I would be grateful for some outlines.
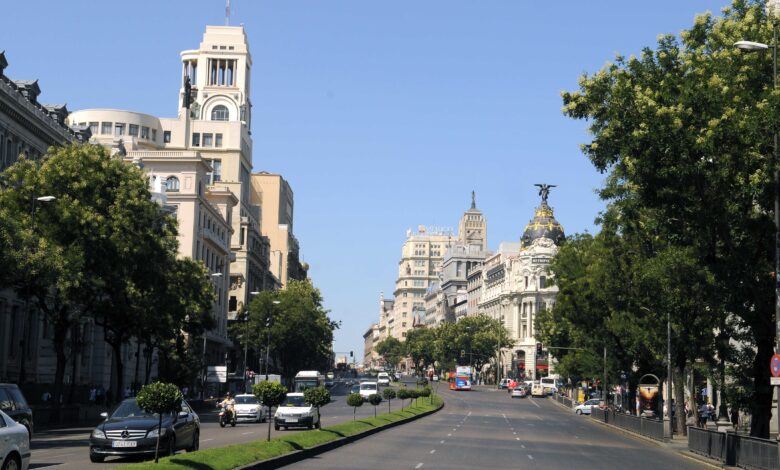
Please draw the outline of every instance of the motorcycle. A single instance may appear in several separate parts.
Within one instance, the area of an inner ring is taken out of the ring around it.
[[[235,412],[227,409],[225,406],[220,406],[221,409],[219,413],[219,424],[223,429],[229,422],[232,427],[236,427],[236,421]]]

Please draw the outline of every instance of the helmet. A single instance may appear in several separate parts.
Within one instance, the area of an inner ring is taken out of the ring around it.
[[[229,393],[228,391],[226,394],[227,397],[230,397],[231,395],[230,391]]]

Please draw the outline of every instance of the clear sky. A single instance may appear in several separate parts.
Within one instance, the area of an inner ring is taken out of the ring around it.
[[[567,234],[596,230],[593,221],[604,205],[593,193],[603,180],[578,149],[587,140],[586,123],[562,116],[560,91],[576,89],[578,77],[584,72],[594,73],[618,53],[629,55],[655,44],[657,36],[691,27],[695,14],[709,10],[717,14],[729,0],[578,1],[474,0],[232,0],[232,25],[245,24],[253,60],[251,95],[253,105],[254,171],[281,172],[295,192],[295,231],[315,285],[321,289],[332,318],[344,322],[333,347],[338,352],[354,350],[359,362],[363,351],[362,333],[378,318],[379,292],[391,297],[406,229],[422,224],[456,227],[460,216],[470,205],[470,191],[476,190],[478,206],[487,216],[489,248],[495,250],[501,241],[518,241],[539,200],[534,183],[557,184],[548,198]],[[180,76],[179,51],[198,48],[205,26],[225,24],[225,0],[24,0],[4,0],[0,45],[10,63],[5,74],[13,79],[39,79],[44,103],[67,103],[70,110],[99,107],[125,109],[166,117],[175,117]]]

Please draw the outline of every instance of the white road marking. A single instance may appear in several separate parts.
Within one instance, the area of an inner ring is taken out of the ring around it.
[[[415,467],[415,469],[418,469],[422,467],[423,465],[422,461],[421,463],[418,463]]]
[[[434,449],[430,451],[430,454],[434,454],[436,451],[436,449]]]
[[[445,440],[441,440],[440,443],[440,444],[444,444],[445,442]]]
[[[470,410],[467,415],[467,416],[471,416],[472,412]]]
[[[241,434],[244,435],[254,434],[254,431],[248,431],[250,432],[245,432]]]
[[[518,441],[521,439],[518,437],[514,438]]]
[[[521,444],[521,448],[525,449],[525,446]]]
[[[214,440],[213,438],[208,438],[210,439],[200,439],[200,442],[206,442]]]
[[[538,408],[541,408],[540,405],[535,402],[535,400],[531,400],[531,403]]]
[[[518,433],[514,432],[513,431],[513,435],[516,435]]]
[[[531,461],[532,460],[534,459],[532,455],[529,454],[528,457]]]
[[[450,433],[448,433],[447,436],[450,437],[453,435]]]
[[[506,419],[506,415],[503,413],[502,412],[502,416],[505,420]]]

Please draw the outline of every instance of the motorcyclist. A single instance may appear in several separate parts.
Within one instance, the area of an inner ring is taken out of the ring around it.
[[[230,392],[227,392],[224,400],[219,405],[225,410],[227,419],[230,420],[233,418],[235,402],[235,399],[232,397]]]

